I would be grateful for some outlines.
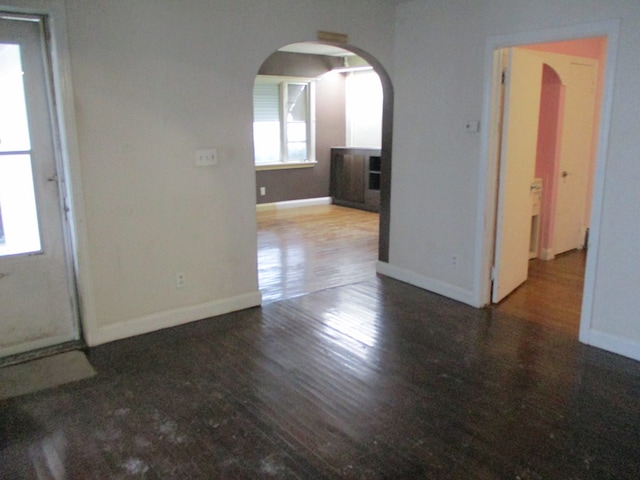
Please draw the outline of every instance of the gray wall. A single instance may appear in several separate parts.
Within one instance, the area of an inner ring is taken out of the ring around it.
[[[636,0],[525,1],[499,0],[451,0],[445,2],[419,1],[398,3],[394,63],[395,113],[389,266],[380,270],[433,291],[478,306],[487,300],[490,283],[490,265],[494,247],[490,239],[495,219],[494,199],[497,175],[496,160],[487,160],[488,122],[478,134],[468,134],[464,128],[466,120],[489,119],[487,75],[493,64],[486,47],[593,35],[594,22],[605,22],[610,35],[608,60],[614,63],[604,91],[603,126],[609,119],[610,130],[603,133],[594,192],[597,201],[590,232],[581,340],[640,360],[640,256],[638,252],[640,233],[637,211],[640,200],[640,163],[637,156],[640,151],[640,91],[637,84],[640,77],[640,2]]]
[[[330,157],[330,149],[334,146],[341,146],[345,144],[345,88],[344,75],[333,74],[320,78],[316,84],[316,159],[318,163],[313,167],[279,170],[264,170],[256,172],[256,195],[257,203],[265,203],[310,198],[325,197],[329,195]],[[259,74],[272,75],[315,77],[340,64],[339,59],[333,57],[277,52],[268,58],[259,70]],[[266,187],[266,196],[260,196],[260,187]]]

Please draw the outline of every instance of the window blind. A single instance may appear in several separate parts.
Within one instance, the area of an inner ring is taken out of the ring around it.
[[[254,122],[280,122],[279,105],[279,85],[275,84],[254,84]]]

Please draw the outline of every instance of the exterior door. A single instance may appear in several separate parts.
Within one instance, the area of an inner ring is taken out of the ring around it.
[[[591,198],[588,198],[588,187],[593,144],[592,143],[596,105],[597,64],[596,60],[574,58],[569,56],[567,74],[562,138],[558,176],[556,180],[557,192],[553,246],[554,254],[558,254],[584,246],[585,230],[588,223],[587,213]]]
[[[513,47],[509,51],[505,81],[505,98],[502,137],[495,254],[493,280],[492,302],[496,303],[504,298],[527,279],[528,269],[532,212],[531,187],[535,173],[542,72],[543,63],[537,53]]]
[[[79,339],[75,298],[65,233],[64,209],[61,197],[51,114],[46,48],[43,19],[36,17],[18,18],[14,14],[10,17],[0,17],[0,328],[0,358]]]

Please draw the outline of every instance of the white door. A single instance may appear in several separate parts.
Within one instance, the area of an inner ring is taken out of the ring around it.
[[[537,53],[513,47],[509,51],[505,81],[505,97],[500,166],[500,172],[492,300],[495,304],[504,298],[527,279],[528,269],[532,211],[531,188],[535,173],[542,72],[543,63]]]
[[[0,358],[78,339],[78,324],[64,232],[63,208],[60,194],[48,88],[46,48],[43,39],[43,25],[41,19],[35,18],[20,20],[0,17],[0,326]]]
[[[593,150],[592,142],[596,104],[597,61],[588,59],[572,59],[569,64],[566,81],[563,127],[558,176],[556,180],[557,194],[554,228],[553,251],[557,254],[583,247],[587,222],[586,214],[590,201],[587,197],[588,193],[589,176]]]

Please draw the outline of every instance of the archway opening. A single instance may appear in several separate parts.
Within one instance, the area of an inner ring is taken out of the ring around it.
[[[258,281],[265,302],[363,280],[367,276],[375,276],[377,260],[388,260],[389,231],[392,118],[393,93],[390,80],[384,68],[368,53],[351,46],[310,42],[287,45],[267,57],[258,70],[254,87],[254,154],[256,165],[256,197],[258,224]],[[340,201],[340,188],[347,184],[352,189],[361,189],[361,203]],[[361,171],[349,180],[341,160],[340,153],[350,160],[357,157],[351,171]],[[313,225],[313,220],[321,220],[324,215],[326,224]],[[329,210],[340,213],[333,219],[327,216]],[[288,237],[287,229],[296,231],[296,237]],[[304,244],[293,245],[294,240]]]

